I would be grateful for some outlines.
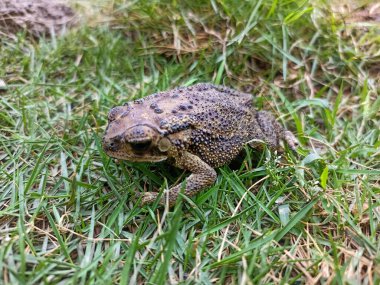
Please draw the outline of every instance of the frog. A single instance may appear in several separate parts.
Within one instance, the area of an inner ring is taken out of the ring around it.
[[[256,109],[253,103],[254,95],[225,86],[208,83],[200,83],[189,86],[179,87],[169,90],[160,92],[111,108],[108,114],[108,123],[102,141],[102,146],[106,154],[113,158],[134,162],[155,162],[166,161],[176,167],[190,172],[189,176],[181,183],[170,188],[165,196],[157,192],[146,192],[141,194],[142,205],[151,204],[159,199],[158,204],[173,206],[180,194],[190,197],[212,186],[217,178],[216,169],[231,162],[248,145],[254,148],[261,148],[265,145],[271,150],[280,151],[284,149],[283,144],[287,145],[291,150],[296,151],[298,141],[293,133],[284,128],[270,112]]]

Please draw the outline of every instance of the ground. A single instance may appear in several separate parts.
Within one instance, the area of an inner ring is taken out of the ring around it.
[[[25,32],[0,35],[0,283],[13,284],[317,284],[380,284],[380,186],[379,5],[361,1],[260,1],[118,1],[73,1],[73,7],[88,19],[62,37],[32,38]],[[256,95],[255,106],[273,112],[282,124],[294,132],[301,144],[297,154],[247,150],[241,164],[218,168],[218,179],[213,187],[190,199],[184,198],[172,209],[161,209],[154,205],[141,207],[133,198],[135,192],[162,190],[182,180],[188,174],[162,163],[152,164],[117,161],[105,155],[100,144],[110,107],[121,103],[180,85],[189,85],[198,82],[224,84]]]

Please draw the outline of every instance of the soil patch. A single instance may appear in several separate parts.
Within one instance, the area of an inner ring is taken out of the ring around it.
[[[67,5],[67,3],[63,1],[53,0],[0,0],[0,32],[4,34],[14,34],[20,31],[26,30],[32,37],[50,36],[54,34],[59,35],[65,32],[70,27],[76,24],[76,15],[73,9]]]

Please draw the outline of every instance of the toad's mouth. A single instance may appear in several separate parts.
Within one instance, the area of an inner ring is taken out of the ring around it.
[[[136,154],[127,154],[123,152],[119,151],[114,151],[116,152],[107,152],[108,155],[114,158],[128,161],[137,162],[158,162],[163,161],[167,159],[167,156],[159,155],[151,155],[144,153],[140,154],[142,155]]]

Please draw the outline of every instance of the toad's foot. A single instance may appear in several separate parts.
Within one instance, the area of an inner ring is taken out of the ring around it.
[[[287,143],[290,149],[296,152],[296,149],[299,143],[294,134],[287,130],[278,123],[273,115],[265,111],[261,111],[256,114],[256,119],[262,133],[254,134],[253,139],[254,137],[253,143],[249,143],[253,147],[255,147],[254,140],[262,140],[267,144],[270,149],[274,150],[278,150],[282,151],[283,150],[280,144],[280,141],[283,141]]]
[[[217,176],[215,170],[210,166],[198,157],[186,151],[182,153],[178,153],[175,157],[175,165],[180,168],[185,169],[193,173],[190,176],[186,178],[185,182],[173,187],[168,190],[168,198],[169,206],[175,205],[177,199],[180,193],[182,193],[188,197],[192,196],[196,194],[200,191],[212,185],[215,181]],[[152,203],[156,201],[160,193],[154,192],[147,192],[143,194],[142,201],[143,205]],[[160,205],[165,205],[167,195],[163,194],[159,202]]]
[[[298,145],[299,147],[299,142],[293,133],[289,131],[285,131],[284,134],[284,140],[288,145],[291,150],[295,152],[296,152]]]
[[[141,201],[143,205],[150,204],[156,201],[159,195],[159,193],[157,192],[147,192],[142,194],[142,197]],[[161,197],[161,199],[160,204],[164,204],[164,197]]]

